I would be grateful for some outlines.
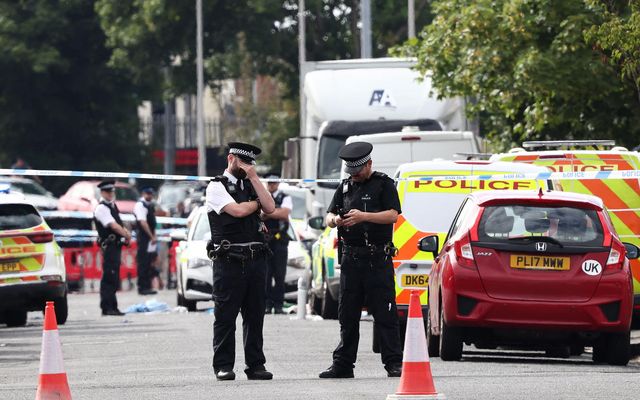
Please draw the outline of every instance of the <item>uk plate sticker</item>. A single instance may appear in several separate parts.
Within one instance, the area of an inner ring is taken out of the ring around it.
[[[599,275],[602,271],[602,266],[597,260],[593,260],[591,259],[589,260],[585,260],[582,264],[582,271],[588,275],[593,276]]]

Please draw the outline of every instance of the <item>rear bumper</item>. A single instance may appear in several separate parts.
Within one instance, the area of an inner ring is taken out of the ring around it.
[[[446,322],[451,326],[489,328],[508,328],[542,330],[558,330],[576,332],[620,332],[629,330],[633,306],[633,298],[630,284],[626,282],[624,273],[603,276],[594,294],[588,302],[573,302],[525,301],[490,298],[484,290],[475,270],[466,270],[459,273],[461,268],[455,274],[450,274],[451,279],[442,279],[446,284],[442,289],[445,317]]]
[[[64,282],[59,282],[55,286],[46,282],[38,282],[36,283],[28,283],[0,286],[0,310],[20,308],[30,311],[44,310],[46,301],[51,301],[64,295],[66,288]]]

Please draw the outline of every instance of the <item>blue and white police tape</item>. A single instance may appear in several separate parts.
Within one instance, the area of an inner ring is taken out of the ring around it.
[[[619,170],[617,171],[589,171],[561,172],[523,173],[503,173],[468,175],[426,175],[403,178],[395,178],[396,181],[429,181],[452,180],[466,180],[471,181],[494,180],[498,179],[503,180],[572,180],[576,179],[585,180],[628,179],[640,179],[640,170]],[[205,176],[183,175],[172,175],[137,173],[111,172],[52,170],[18,169],[0,169],[0,175],[67,177],[119,178],[124,179],[143,179],[197,181],[208,181],[212,177]],[[299,184],[310,183],[340,183],[341,179],[334,179],[280,178],[278,179],[261,179],[261,181],[295,183]]]

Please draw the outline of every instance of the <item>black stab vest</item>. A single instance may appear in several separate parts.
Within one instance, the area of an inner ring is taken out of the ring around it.
[[[156,229],[156,224],[155,207],[153,203],[139,200],[142,204],[147,210],[147,214],[146,221],[152,233],[155,233]],[[142,228],[139,221],[136,218],[137,233],[137,237],[138,241],[145,240],[149,242],[150,238]]]
[[[264,234],[260,230],[262,223],[257,212],[243,218],[236,218],[227,213],[219,214],[212,210],[208,212],[208,217],[211,233],[211,241],[216,244],[220,244],[223,239],[233,243],[260,242],[265,242]],[[239,184],[233,184],[226,176],[217,176],[210,181],[215,182],[220,182],[235,201],[238,203],[255,200],[257,197],[249,180],[243,180],[243,189]]]
[[[386,179],[391,179],[385,174],[375,171],[367,181],[360,183],[351,182],[350,178],[343,180],[339,189],[342,193],[342,208],[346,212],[352,209],[356,209],[367,212],[378,212],[382,210],[381,198],[382,192],[382,185]],[[360,246],[365,244],[365,232],[367,237],[368,242],[377,245],[386,244],[392,240],[393,224],[379,224],[364,222],[348,228],[340,227],[340,235],[348,245]],[[344,186],[348,184],[346,192]]]
[[[122,237],[119,235],[109,227],[105,227],[94,217],[95,224],[100,240],[107,240],[108,236],[112,234],[116,235],[116,243]],[[109,203],[103,200],[99,203],[104,205],[110,209],[111,214],[115,221],[117,223],[121,226],[123,225],[120,216],[119,211],[115,203],[116,202]]]
[[[287,219],[287,221],[276,219],[268,219],[265,224],[269,233],[269,236],[274,237],[278,232],[281,235],[279,240],[283,240],[288,241],[289,239],[287,232],[289,227],[289,223]],[[274,199],[275,207],[280,208],[284,199],[286,196],[286,194],[280,191]]]

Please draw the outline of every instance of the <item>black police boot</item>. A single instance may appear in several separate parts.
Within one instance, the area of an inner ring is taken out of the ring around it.
[[[350,378],[354,378],[353,369],[347,368],[343,368],[333,365],[324,371],[319,374],[319,378],[328,379]]]
[[[270,380],[274,377],[272,373],[267,371],[264,366],[261,366],[257,367],[249,368],[245,369],[245,375],[246,373],[248,379],[251,380]]]
[[[230,369],[222,368],[215,373],[216,377],[216,379],[222,381],[231,380],[235,380],[236,375],[235,375],[234,371]]]
[[[274,314],[285,314],[285,313],[282,307],[278,307],[274,308]]]
[[[267,307],[265,310],[265,314],[270,314],[272,313],[272,309],[271,307]]]
[[[102,313],[103,316],[123,316],[126,314],[117,309],[113,309],[111,310],[103,310]]]
[[[387,376],[390,377],[401,377],[402,371],[402,365],[400,364],[391,364],[384,367],[387,372]]]

